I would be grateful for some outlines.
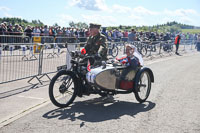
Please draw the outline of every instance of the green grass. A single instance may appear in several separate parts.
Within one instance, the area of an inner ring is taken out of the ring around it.
[[[200,29],[182,29],[182,32],[185,33],[194,33],[192,34],[196,33],[200,33]]]

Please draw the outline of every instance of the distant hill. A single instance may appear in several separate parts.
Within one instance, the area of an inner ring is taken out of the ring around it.
[[[167,22],[166,24],[160,24],[152,26],[124,26],[120,25],[119,27],[107,27],[108,30],[118,29],[121,30],[129,30],[134,29],[138,31],[143,31],[148,32],[146,31],[155,32],[162,32],[164,33],[169,32],[173,33],[171,32],[184,32],[199,33],[200,29],[200,27],[198,27],[190,25],[182,24],[175,21],[171,22]]]
[[[166,24],[158,25],[159,26],[176,26],[181,28],[182,29],[200,29],[200,27],[198,27],[190,25],[182,24],[175,21],[171,22],[167,22]]]

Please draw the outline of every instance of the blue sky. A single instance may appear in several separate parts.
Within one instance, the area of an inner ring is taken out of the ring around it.
[[[136,26],[161,24],[165,23],[169,21],[176,21],[181,23],[193,25],[200,26],[200,0],[165,0],[167,1],[159,0],[58,0],[54,1],[46,0],[0,0],[0,17],[19,17],[25,19],[29,21],[34,20],[40,20],[44,23],[50,25],[57,23],[62,26],[68,26],[69,21],[90,23],[91,22],[99,23],[103,26],[136,25]]]

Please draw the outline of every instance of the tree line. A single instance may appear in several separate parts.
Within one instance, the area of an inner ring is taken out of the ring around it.
[[[200,29],[200,27],[196,27],[191,25],[183,24],[179,23],[175,21],[171,22],[167,22],[166,24],[161,24],[150,26],[124,26],[126,25],[112,26],[106,27],[108,31],[109,30],[119,29],[123,31],[127,30],[130,31],[132,29],[136,29],[137,31],[141,31],[148,32],[146,31],[157,32],[175,32],[179,32],[183,29]],[[27,25],[34,26],[44,26],[45,24],[39,20],[33,20],[30,22],[24,19],[18,18],[8,18],[4,17],[6,18],[0,18],[0,23],[6,22],[13,25],[18,24],[24,26],[29,26]],[[68,23],[71,28],[80,28],[78,29],[88,28],[88,24],[87,24],[83,22],[78,22],[76,23],[72,21]],[[59,26],[56,22],[53,26]]]

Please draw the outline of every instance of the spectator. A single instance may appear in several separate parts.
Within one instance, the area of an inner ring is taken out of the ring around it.
[[[86,29],[85,33],[86,37],[89,37],[90,35],[90,33],[88,29]]]
[[[33,32],[29,24],[26,29],[24,31],[26,36],[28,36],[31,40],[32,35],[32,31]]]
[[[24,32],[21,26],[18,27],[19,35],[23,35],[24,33]]]
[[[9,25],[7,30],[9,35],[13,35],[13,28],[11,24]]]
[[[70,35],[70,28],[67,28],[66,32],[65,32],[67,37],[71,36]]]
[[[164,42],[165,41],[171,40],[170,39],[169,33],[166,33],[166,34],[163,38]]]
[[[74,33],[76,37],[80,37],[77,35],[79,35],[78,28],[77,30],[76,28]]]
[[[33,29],[33,36],[40,36],[41,32],[41,31],[38,26],[34,26],[36,27]]]
[[[80,29],[79,36],[80,37],[84,37],[85,35],[84,36],[85,32],[84,34],[84,29]]]
[[[55,37],[55,32],[54,27],[49,27],[49,36],[51,36]]]
[[[117,39],[118,29],[115,29],[115,30],[112,35],[112,37],[115,39],[113,40]]]
[[[112,33],[112,30],[109,30],[107,33],[110,39],[112,40],[112,35],[113,37]]]
[[[18,24],[15,24],[15,26],[13,30],[13,35],[20,35],[19,26]]]
[[[4,23],[1,23],[0,28],[0,35],[5,35],[6,29]]]
[[[75,37],[75,34],[74,29],[73,27],[70,31],[70,37]]]
[[[156,41],[156,37],[154,33],[152,31],[149,37],[150,40],[152,41]]]
[[[131,43],[132,42],[136,40],[136,34],[134,33],[136,33],[134,29],[132,29],[130,34],[128,35],[128,39]]]
[[[126,30],[123,35],[123,37],[128,37],[128,31]]]
[[[179,55],[178,51],[181,38],[179,34],[178,34],[175,39],[176,50],[175,54]]]
[[[49,30],[47,26],[48,25],[45,25],[43,31],[42,29],[43,33],[44,36],[49,36]]]
[[[197,37],[197,51],[200,51],[200,32]]]
[[[103,28],[101,33],[106,36],[107,40],[110,41],[112,40],[111,37],[109,37],[106,31],[106,28]]]
[[[122,31],[118,31],[117,34],[117,38],[120,38],[120,40],[123,36]]]

